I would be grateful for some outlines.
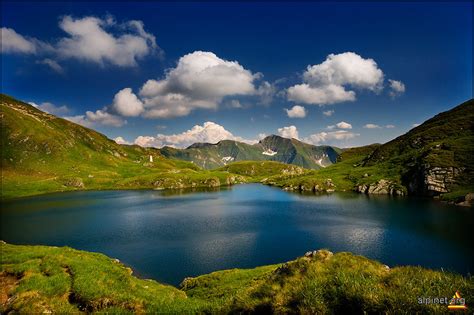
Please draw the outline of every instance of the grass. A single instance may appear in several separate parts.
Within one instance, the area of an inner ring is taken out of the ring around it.
[[[121,189],[151,189],[209,187],[238,183],[244,178],[227,172],[203,170],[190,162],[165,158],[157,149],[128,145],[120,145],[101,134],[68,121],[40,111],[30,105],[1,94],[1,143],[2,181],[1,198],[6,199],[52,192],[76,190]],[[154,162],[148,161],[151,155]]]
[[[252,269],[235,269],[219,271],[193,278],[185,278],[179,289],[150,280],[139,279],[133,276],[132,270],[118,261],[101,254],[75,250],[67,247],[23,246],[1,243],[0,278],[3,291],[0,312],[5,313],[91,313],[202,313],[218,314],[229,313],[301,313],[305,314],[364,313],[408,314],[417,313],[446,313],[447,305],[428,305],[418,304],[418,297],[451,297],[458,290],[465,299],[468,306],[474,303],[474,278],[409,266],[389,268],[378,262],[345,252],[333,254],[325,250],[316,251],[309,257],[301,257],[287,263],[259,267]]]
[[[383,179],[389,180],[402,189],[401,181],[400,168],[397,164],[389,163],[380,163],[376,165],[368,166],[362,165],[367,156],[379,145],[372,145],[346,150],[339,157],[338,162],[323,169],[307,171],[300,175],[295,176],[294,174],[274,175],[266,179],[264,183],[292,190],[314,190],[315,185],[320,190],[353,191],[356,185],[370,184]]]
[[[231,163],[223,167],[217,169],[217,171],[222,171],[240,175],[248,177],[246,181],[251,181],[256,182],[260,181],[268,177],[278,175],[289,175],[287,176],[296,175],[300,175],[311,172],[310,171],[301,167],[294,165],[273,161],[242,161]]]
[[[338,162],[320,170],[310,170],[294,165],[285,164],[274,161],[244,161],[231,163],[215,170],[204,170],[190,162],[167,158],[157,149],[128,145],[120,145],[97,132],[38,110],[32,106],[1,94],[1,143],[2,181],[1,198],[6,199],[45,193],[75,190],[126,189],[173,189],[211,187],[247,182],[261,182],[292,190],[328,190],[349,191],[360,185],[371,185],[383,179],[390,181],[395,190],[406,193],[410,185],[425,167],[455,168],[460,172],[454,183],[448,183],[450,192],[440,198],[454,203],[473,190],[474,184],[473,140],[474,100],[469,101],[449,111],[438,115],[404,135],[383,145],[373,145],[345,150],[337,158]],[[266,138],[269,146],[278,145],[281,152],[289,152],[295,149],[303,160],[292,161],[306,166],[306,161],[326,150],[331,152],[332,160],[340,153],[339,149],[326,147],[314,151],[312,146],[296,141],[273,136]],[[261,148],[256,149],[251,146],[230,141],[222,141],[218,144],[227,156],[237,149],[243,155],[238,159],[262,158]],[[218,155],[211,157],[203,155],[204,160],[217,159]],[[211,147],[217,150],[217,145],[200,145],[204,148]],[[168,148],[165,152],[174,153],[175,149]],[[154,162],[148,162],[151,155]],[[197,147],[189,150],[202,150]]]

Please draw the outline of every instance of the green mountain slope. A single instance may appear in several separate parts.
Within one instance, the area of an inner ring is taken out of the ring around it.
[[[193,278],[186,278],[182,283],[180,289],[150,280],[139,279],[131,275],[133,271],[116,260],[101,254],[81,251],[65,247],[21,246],[0,243],[0,281],[2,288],[0,299],[0,310],[1,314],[86,313],[127,314],[131,313],[166,314],[273,314],[413,314],[418,313],[447,314],[447,304],[419,304],[417,297],[451,297],[457,290],[465,299],[469,308],[474,302],[474,279],[446,272],[434,271],[417,267],[401,267],[389,268],[378,262],[348,253],[333,254],[325,250],[309,252],[304,256],[283,264],[264,266],[251,269],[236,269],[219,271]]]
[[[192,163],[164,158],[157,149],[120,145],[97,132],[41,111],[28,104],[21,102],[2,94],[1,99],[1,130],[2,198],[8,198],[57,191],[84,189],[180,188],[191,187],[212,187],[237,182],[239,178],[228,173],[204,171]],[[149,162],[151,156],[154,162]]]
[[[474,185],[474,100],[470,100],[450,110],[439,114],[401,136],[379,147],[364,161],[363,165],[371,166],[382,163],[396,164],[401,166],[401,182],[408,188],[409,192],[422,194],[435,195]]]
[[[225,171],[230,173],[237,174],[248,177],[248,181],[257,181],[265,179],[266,177],[278,175],[285,176],[296,176],[304,174],[311,171],[300,167],[299,166],[288,164],[272,161],[241,161],[239,162],[233,162],[216,170]]]
[[[307,172],[301,176],[293,177],[278,175],[266,179],[265,183],[279,186],[289,190],[307,190],[311,191],[326,190],[355,190],[363,193],[376,194],[413,194],[435,196],[441,195],[442,199],[458,202],[462,202],[467,194],[474,191],[474,100],[470,100],[448,111],[439,114],[401,136],[383,145],[376,144],[363,147],[344,150],[338,158],[338,162],[324,169]]]
[[[162,148],[160,151],[166,157],[190,161],[201,167],[208,169],[212,169],[226,165],[231,162],[251,160],[258,161],[275,161],[284,163],[297,165],[309,169],[318,169],[330,165],[335,162],[341,150],[337,148],[329,146],[316,146],[304,143],[295,139],[289,139],[274,135],[271,135],[253,145],[231,140],[224,140],[215,144],[205,143],[197,143],[192,145],[185,149],[178,149],[167,147]]]

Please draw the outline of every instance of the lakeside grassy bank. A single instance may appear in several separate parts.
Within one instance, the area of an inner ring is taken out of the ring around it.
[[[474,277],[410,266],[390,268],[374,260],[344,252],[333,254],[326,250],[314,251],[287,263],[259,267],[252,269],[235,269],[219,271],[193,278],[185,278],[179,289],[156,281],[135,278],[130,268],[102,254],[76,250],[67,247],[29,246],[13,245],[2,242],[0,246],[0,281],[2,285],[1,313],[41,313],[45,312],[64,313],[82,313],[86,312],[109,313],[208,313],[212,314],[265,312],[274,313],[370,313],[405,314],[414,313],[447,313],[447,305],[418,304],[418,297],[451,297],[457,291],[465,297],[467,306],[474,303]]]

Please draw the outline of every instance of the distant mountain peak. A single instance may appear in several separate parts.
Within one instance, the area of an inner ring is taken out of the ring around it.
[[[302,142],[296,139],[291,139],[272,134],[266,137],[253,145],[246,143],[233,140],[222,140],[214,144],[208,143],[195,143],[189,146],[185,149],[175,149],[163,148],[159,151],[166,157],[191,161],[200,166],[209,169],[220,167],[225,165],[231,161],[243,161],[247,160],[260,161],[271,160],[296,165],[312,169],[317,169],[335,163],[340,152],[340,149],[328,146],[316,146]]]

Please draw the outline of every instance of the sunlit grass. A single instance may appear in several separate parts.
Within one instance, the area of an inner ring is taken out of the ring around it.
[[[418,297],[450,297],[458,290],[466,300],[468,306],[474,302],[474,279],[450,273],[430,270],[419,267],[401,267],[389,268],[378,262],[348,253],[332,254],[324,250],[316,252],[310,257],[302,257],[287,263],[260,267],[252,269],[234,269],[221,271],[184,280],[180,289],[151,280],[139,279],[133,276],[130,268],[113,259],[101,254],[75,250],[67,247],[23,246],[0,244],[1,281],[9,285],[5,288],[10,299],[2,302],[1,312],[38,313],[46,312],[65,313],[83,312],[126,313],[207,313],[215,314],[249,312],[304,313],[388,313],[392,314],[433,313],[446,313],[447,305],[418,305]]]

